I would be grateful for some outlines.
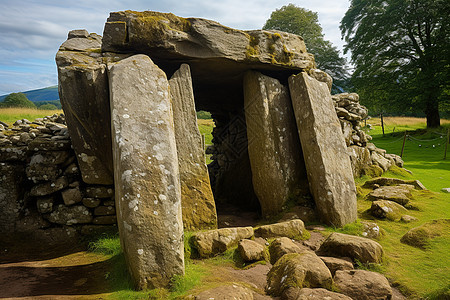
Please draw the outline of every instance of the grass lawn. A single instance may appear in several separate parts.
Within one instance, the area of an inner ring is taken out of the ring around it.
[[[56,113],[59,114],[64,112],[61,110],[43,110],[28,108],[0,108],[0,120],[6,123],[11,126],[14,122],[20,119],[28,119],[29,121],[33,121],[37,118],[41,118],[47,116],[52,115]]]
[[[450,218],[450,195],[439,191],[445,187],[450,187],[450,145],[447,154],[447,159],[443,161],[446,134],[450,125],[450,121],[442,120],[443,127],[425,132],[412,132],[418,129],[425,129],[425,119],[409,118],[385,118],[385,136],[383,137],[379,119],[372,119],[367,123],[372,124],[373,128],[369,133],[373,138],[373,142],[378,148],[386,149],[388,153],[400,154],[405,130],[411,131],[407,136],[403,158],[405,162],[404,167],[412,172],[412,175],[406,175],[402,172],[387,172],[382,176],[420,180],[430,191],[416,191],[412,203],[418,210],[410,210],[409,214],[419,219],[419,221],[407,224],[403,223],[378,220],[374,221],[386,232],[380,242],[385,252],[385,260],[381,269],[390,280],[399,286],[400,290],[409,294],[411,299],[449,299],[450,295],[450,239],[448,227],[446,236],[434,239],[427,250],[423,250],[401,243],[400,238],[410,229],[416,227],[434,219]],[[365,218],[363,212],[371,206],[361,195],[358,199],[358,209],[361,219]],[[370,190],[363,190],[364,195]]]

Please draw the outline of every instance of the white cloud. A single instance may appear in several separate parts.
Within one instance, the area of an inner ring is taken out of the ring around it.
[[[151,10],[165,12],[171,12],[182,17],[199,17],[216,20],[224,25],[242,30],[260,29],[273,11],[290,2],[288,1],[274,0],[224,0],[220,1],[200,0],[181,1],[175,0],[158,1],[154,0],[131,0],[127,1],[111,0],[80,0],[76,1],[42,0],[38,1],[30,0],[1,0],[0,8],[0,94],[26,90],[57,84],[56,67],[54,61],[54,57],[61,43],[66,39],[69,30],[85,28],[90,32],[102,33],[104,24],[111,11],[129,10]],[[349,0],[326,0],[318,1],[296,0],[291,2],[296,5],[319,13],[319,20],[324,30],[325,37],[341,50],[343,43],[340,39],[339,23],[349,5]]]

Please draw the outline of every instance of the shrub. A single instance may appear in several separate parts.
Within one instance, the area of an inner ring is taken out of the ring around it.
[[[212,118],[210,113],[206,111],[198,111],[197,114],[197,118],[200,119],[210,119]]]
[[[35,108],[36,108],[36,105],[27,98],[25,94],[21,93],[12,93],[5,97],[4,101],[0,103],[0,107],[7,107],[5,108],[14,107]]]
[[[54,106],[56,105],[50,104],[45,104],[40,106],[39,105],[38,109],[43,110],[58,110],[58,107]]]

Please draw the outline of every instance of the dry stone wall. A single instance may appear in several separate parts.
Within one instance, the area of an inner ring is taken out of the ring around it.
[[[114,189],[113,185],[94,185],[86,183],[81,175],[80,168],[73,149],[64,115],[54,115],[32,121],[24,119],[17,121],[10,127],[4,124],[0,127],[0,231],[9,235],[17,232],[40,233],[35,229],[45,229],[70,227],[80,234],[89,234],[109,231],[109,227],[114,228],[116,223]]]

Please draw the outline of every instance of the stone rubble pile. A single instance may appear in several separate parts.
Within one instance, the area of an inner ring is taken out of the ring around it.
[[[46,228],[68,226],[75,227],[79,233],[87,234],[106,231],[105,225],[116,225],[116,218],[114,200],[114,187],[110,185],[93,185],[83,182],[76,157],[72,148],[72,144],[66,124],[64,115],[55,115],[37,119],[32,122],[26,119],[18,120],[10,127],[4,122],[0,128],[0,167],[2,175],[0,179],[0,228],[2,232],[12,233],[27,228],[20,224],[26,216],[32,215],[39,219],[40,228]]]
[[[229,297],[238,297],[238,299],[257,299],[264,296],[280,297],[287,300],[302,299],[391,299],[393,294],[392,289],[387,279],[381,274],[369,271],[355,269],[356,265],[362,263],[381,264],[383,253],[382,246],[376,241],[366,238],[338,233],[333,233],[326,238],[319,239],[311,243],[312,234],[323,236],[318,232],[308,232],[305,228],[302,221],[297,219],[286,222],[277,223],[254,228],[250,227],[243,227],[227,228],[195,233],[192,237],[192,245],[201,257],[208,257],[234,249],[237,255],[241,257],[247,268],[255,267],[261,260],[269,264],[265,289],[241,289],[249,282],[235,282],[201,292],[200,294],[188,296],[188,299],[211,299],[217,297],[222,297],[224,292]],[[223,245],[212,252],[211,245]],[[258,234],[264,226],[264,235]]]

